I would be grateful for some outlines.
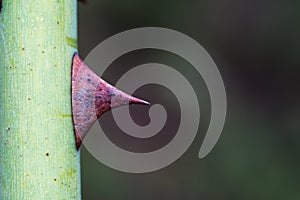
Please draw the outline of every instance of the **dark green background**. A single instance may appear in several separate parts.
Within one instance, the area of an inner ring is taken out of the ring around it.
[[[82,153],[82,185],[83,199],[127,200],[138,199],[146,200],[150,199],[223,200],[268,200],[293,200],[300,199],[300,157],[300,131],[299,120],[300,114],[299,91],[300,58],[299,54],[300,42],[300,30],[299,26],[300,16],[300,1],[258,0],[207,0],[203,1],[151,0],[134,0],[130,1],[118,0],[90,0],[86,5],[79,3],[79,53],[83,59],[100,42],[113,35],[129,29],[148,26],[163,27],[179,31],[197,40],[209,53],[217,65],[223,77],[228,99],[228,109],[226,123],[219,141],[211,153],[205,158],[201,160],[196,157],[207,127],[209,116],[209,107],[208,95],[201,78],[195,75],[191,66],[167,52],[151,51],[124,56],[104,77],[114,83],[122,69],[115,66],[128,66],[153,61],[165,63],[182,72],[197,90],[203,88],[203,96],[199,97],[201,108],[204,112],[199,133],[193,144],[181,158],[171,165],[159,171],[146,174],[129,174],[117,171],[106,166],[96,160],[83,148]],[[150,90],[150,94],[164,98],[164,92],[157,92]],[[103,116],[103,124],[109,117],[109,113]],[[142,110],[144,116],[148,113]]]

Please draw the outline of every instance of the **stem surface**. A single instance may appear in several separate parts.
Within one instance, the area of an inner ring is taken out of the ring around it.
[[[77,0],[3,0],[3,6],[0,15],[0,200],[55,199],[81,199],[80,188],[80,173],[79,152],[76,151],[71,112],[71,98],[70,93],[72,57],[77,48]]]

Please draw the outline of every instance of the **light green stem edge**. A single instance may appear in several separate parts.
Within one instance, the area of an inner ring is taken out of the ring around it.
[[[4,0],[2,10],[0,14],[0,200],[67,199],[81,199],[80,188],[80,169],[79,154],[76,150],[71,115],[71,96],[70,92],[71,76],[71,67],[72,57],[77,48],[77,0]]]

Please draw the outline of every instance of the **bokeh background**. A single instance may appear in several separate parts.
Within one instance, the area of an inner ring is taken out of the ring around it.
[[[106,166],[95,159],[83,147],[82,152],[82,191],[84,200],[98,199],[113,200],[151,199],[196,200],[268,200],[293,200],[300,199],[300,127],[299,123],[300,113],[300,78],[300,57],[299,53],[300,43],[300,1],[292,0],[205,0],[201,1],[165,0],[134,0],[130,1],[114,0],[89,0],[87,4],[79,4],[79,53],[83,59],[96,46],[110,36],[129,29],[148,26],[163,27],[179,31],[197,40],[209,53],[217,65],[223,78],[227,93],[228,107],[226,123],[222,134],[217,144],[211,153],[203,159],[196,158],[210,118],[209,96],[202,79],[185,60],[169,53],[156,50],[147,50],[132,52],[121,57],[113,63],[104,75],[105,79],[113,84],[125,72],[136,65],[151,62],[168,64],[184,74],[196,90],[204,91],[198,96],[201,109],[201,120],[199,132],[193,144],[183,156],[171,165],[161,170],[145,174],[130,174],[117,171]],[[151,101],[164,104],[169,107],[168,114],[176,111],[176,101],[166,88],[155,86],[146,86],[137,91],[137,95]],[[108,135],[111,133],[116,143],[135,151],[147,151],[150,147],[131,143],[113,135],[115,131],[107,125],[111,124],[111,113],[106,113],[99,122],[108,129]],[[146,108],[137,106],[132,109],[132,115],[138,124],[145,125],[149,120]],[[172,135],[166,136],[172,139]]]

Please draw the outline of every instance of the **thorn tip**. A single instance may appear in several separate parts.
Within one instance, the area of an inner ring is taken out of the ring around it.
[[[131,98],[129,103],[131,104],[135,104],[148,105],[152,105],[150,103],[144,100],[133,97]]]

